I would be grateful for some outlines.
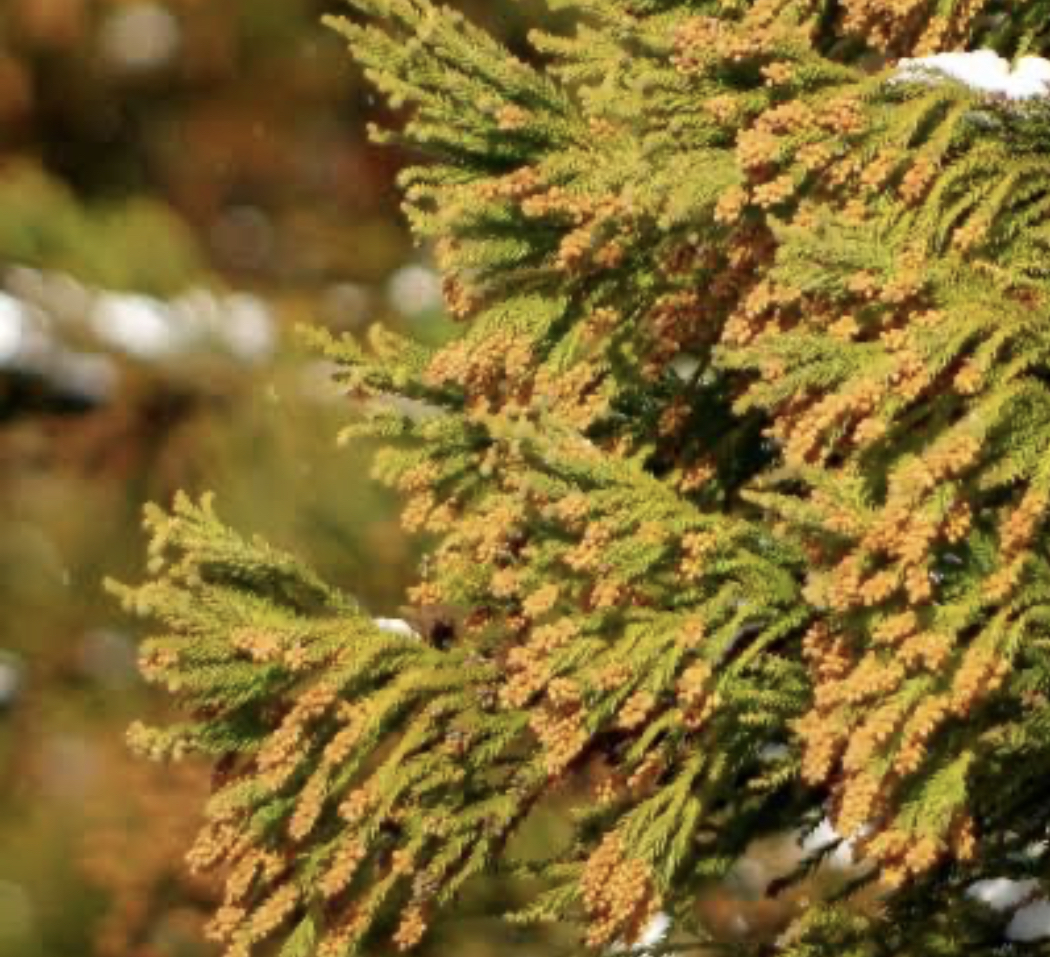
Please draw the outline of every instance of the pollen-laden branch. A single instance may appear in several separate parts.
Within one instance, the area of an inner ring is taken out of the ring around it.
[[[351,0],[357,17],[337,23],[369,77],[408,118],[396,138],[423,159],[402,174],[408,215],[419,238],[433,243],[458,336],[434,350],[381,331],[367,343],[323,341],[360,414],[344,435],[379,441],[374,476],[404,496],[403,525],[426,538],[427,558],[409,597],[420,620],[441,621],[440,633],[385,627],[294,559],[222,527],[206,503],[150,513],[152,580],[120,594],[162,628],[143,648],[143,671],[182,700],[189,720],[166,730],[135,729],[134,744],[154,756],[212,755],[217,784],[193,864],[226,869],[227,899],[212,928],[235,956],[280,936],[286,957],[414,947],[474,878],[511,872],[528,881],[530,901],[510,918],[523,924],[570,923],[593,952],[637,943],[658,912],[674,920],[662,954],[709,937],[708,951],[810,957],[992,953],[1005,932],[966,889],[984,879],[1045,875],[1050,741],[1046,729],[1050,565],[1043,541],[1050,493],[1050,338],[1047,334],[1050,183],[1045,96],[1009,97],[958,72],[914,68],[916,59],[984,47],[1006,59],[1050,52],[1048,3],[926,2],[586,0],[575,36],[534,34],[538,66],[521,61],[459,16],[423,0]],[[799,850],[776,878],[782,920],[768,940],[732,941],[698,917],[697,901],[738,868],[758,840],[811,832],[823,819],[852,848],[860,870],[829,877],[828,852]],[[516,859],[514,839],[543,811],[565,818],[567,839],[541,861]]]

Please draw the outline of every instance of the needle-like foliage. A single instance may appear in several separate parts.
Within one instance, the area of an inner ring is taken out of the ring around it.
[[[144,646],[144,670],[186,703],[187,724],[134,734],[137,745],[158,757],[200,751],[217,760],[216,789],[192,862],[227,868],[227,899],[212,928],[234,957],[279,934],[283,957],[352,955],[390,939],[408,949],[471,878],[503,872],[527,877],[534,901],[511,920],[573,922],[591,949],[635,941],[659,909],[671,913],[680,943],[715,947],[693,904],[760,837],[832,823],[864,863],[842,896],[805,898],[775,944],[734,944],[737,953],[817,957],[1000,953],[1004,922],[965,893],[984,877],[1050,877],[1040,846],[1050,822],[1050,565],[1043,540],[1050,494],[1050,100],[1005,101],[932,76],[894,73],[898,58],[988,46],[1008,58],[1050,50],[1047,0],[562,0],[579,14],[574,34],[533,36],[539,66],[525,64],[454,12],[424,0],[350,0],[351,18],[332,21],[373,83],[409,118],[400,132],[376,132],[421,157],[402,177],[407,213],[419,238],[434,242],[449,307],[463,333],[437,351],[379,332],[368,342],[324,342],[361,414],[345,435],[381,438],[376,477],[405,493],[404,524],[431,542],[414,604],[447,609],[455,625],[419,638],[380,629],[354,602],[295,561],[222,526],[207,503],[151,513],[153,580],[122,595],[165,629]],[[572,837],[543,860],[515,860],[511,838],[551,801],[571,815]]]

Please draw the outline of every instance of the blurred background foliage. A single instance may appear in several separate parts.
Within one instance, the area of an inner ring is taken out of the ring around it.
[[[134,635],[99,586],[105,574],[132,580],[141,574],[140,508],[148,500],[166,501],[176,488],[216,490],[222,516],[308,558],[326,577],[353,590],[376,614],[395,614],[418,557],[396,522],[395,504],[367,480],[368,450],[338,450],[333,441],[346,409],[323,364],[298,346],[292,328],[303,321],[353,333],[381,321],[434,341],[450,334],[426,250],[413,248],[399,214],[393,180],[402,157],[367,144],[364,124],[383,115],[337,38],[318,24],[339,0],[0,0],[0,957],[204,957],[200,926],[214,889],[187,876],[181,863],[208,783],[200,769],[143,767],[124,752],[122,737],[128,721],[160,707],[138,682]],[[565,941],[523,941],[489,915],[505,907],[515,888],[488,884],[472,893],[453,928],[437,932],[429,952],[469,957],[562,952]],[[710,918],[743,935],[778,920],[755,895],[761,876],[745,874],[701,904]],[[459,5],[525,56],[525,30],[541,20],[540,2],[465,0]],[[548,820],[523,838],[538,850],[557,837],[557,823]]]
[[[0,950],[2,957],[133,957],[206,954],[199,923],[213,891],[185,875],[181,861],[208,783],[199,768],[159,769],[140,765],[124,752],[122,732],[132,715],[158,707],[135,675],[135,638],[99,586],[106,573],[135,578],[141,571],[140,509],[147,499],[166,500],[176,488],[215,489],[228,519],[307,555],[329,577],[350,587],[378,612],[393,613],[416,558],[398,527],[392,503],[366,481],[367,455],[336,450],[333,437],[346,415],[322,365],[300,351],[290,330],[303,320],[350,332],[384,320],[427,336],[444,336],[437,283],[424,252],[410,247],[391,184],[399,159],[364,142],[365,113],[376,108],[339,41],[317,22],[331,5],[303,0],[103,2],[99,0],[2,0],[0,16]]]

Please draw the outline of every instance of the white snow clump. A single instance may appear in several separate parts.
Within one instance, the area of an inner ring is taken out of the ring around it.
[[[921,80],[935,74],[940,74],[983,93],[999,95],[1011,100],[1021,100],[1050,95],[1050,60],[1033,56],[1021,57],[1011,69],[1011,63],[992,50],[984,49],[970,52],[946,52],[918,58],[904,58],[898,64],[895,80]]]
[[[1006,877],[979,881],[971,885],[966,892],[968,896],[997,911],[1015,908],[1033,895],[1040,885],[1035,879],[1015,880]],[[1026,903],[1014,912],[1006,929],[1006,938],[1012,941],[1030,941],[1050,937],[1050,901],[1043,898],[1037,898]]]
[[[388,633],[397,634],[406,637],[419,639],[419,635],[407,622],[401,619],[383,618],[372,619],[379,629]]]

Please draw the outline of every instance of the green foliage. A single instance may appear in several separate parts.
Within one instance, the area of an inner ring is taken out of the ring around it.
[[[65,270],[83,282],[111,289],[135,289],[159,295],[170,295],[181,291],[203,272],[203,263],[189,231],[169,210],[157,203],[141,200],[86,210],[74,196],[53,179],[27,164],[5,169],[0,184],[0,259],[22,265]]]
[[[575,923],[592,949],[636,940],[659,908],[671,914],[682,946],[722,948],[693,905],[761,837],[812,827],[825,813],[864,861],[844,891],[799,900],[779,942],[732,945],[740,954],[992,954],[1003,941],[1001,924],[965,894],[975,880],[1019,873],[1046,880],[1046,856],[1027,851],[1047,834],[1046,655],[1050,564],[1041,540],[1050,501],[1046,222],[1050,184],[1046,106],[993,102],[957,84],[889,76],[894,57],[988,41],[1008,55],[1044,49],[1045,2],[1020,3],[1016,20],[985,3],[585,2],[575,36],[535,36],[546,67],[527,66],[458,15],[423,0],[350,0],[356,16],[334,22],[373,81],[408,117],[402,132],[377,134],[428,157],[402,175],[412,227],[437,247],[449,309],[466,327],[452,343],[433,351],[392,336],[325,344],[362,415],[346,434],[383,440],[375,475],[405,495],[404,525],[431,537],[414,604],[445,619],[417,639],[379,630],[357,606],[295,561],[223,528],[207,504],[151,513],[155,579],[123,594],[130,607],[161,620],[166,632],[144,646],[145,672],[185,700],[193,720],[165,731],[135,730],[135,743],[156,757],[199,751],[219,758],[220,782],[194,861],[228,866],[227,900],[212,929],[238,955],[291,922],[290,952],[351,954],[390,938],[407,949],[472,877],[506,872],[531,879],[537,893],[517,921]],[[573,837],[542,861],[515,859],[510,841],[532,814],[559,801],[572,806]]]

